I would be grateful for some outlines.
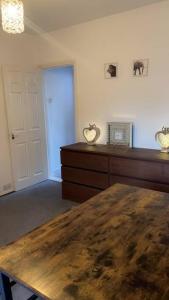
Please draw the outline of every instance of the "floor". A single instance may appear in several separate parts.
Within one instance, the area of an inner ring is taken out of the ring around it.
[[[3,246],[17,239],[26,233],[30,231],[40,225],[48,221],[57,215],[68,210],[72,207],[76,205],[75,203],[67,200],[62,200],[61,195],[61,184],[56,182],[47,180],[47,181],[21,191],[13,193],[0,197],[0,246]],[[20,286],[16,285],[13,289],[14,300],[23,300],[27,299],[31,295],[29,291]]]

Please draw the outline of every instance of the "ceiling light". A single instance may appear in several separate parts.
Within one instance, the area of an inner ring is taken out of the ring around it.
[[[24,31],[24,11],[23,2],[20,0],[1,0],[1,4],[2,22],[2,26],[3,30],[9,33],[14,33],[12,34],[21,33]]]

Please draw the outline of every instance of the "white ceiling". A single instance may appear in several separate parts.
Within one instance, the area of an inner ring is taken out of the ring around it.
[[[133,9],[139,7],[153,3],[162,1],[164,0],[24,0],[25,10],[25,16],[29,19],[43,30],[46,31],[53,31],[57,29],[77,24],[91,20],[106,16],[120,12]]]

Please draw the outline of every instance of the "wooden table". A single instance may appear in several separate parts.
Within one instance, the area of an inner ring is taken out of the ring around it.
[[[8,280],[8,276],[27,287],[35,293],[45,299],[58,300],[169,300],[169,194],[162,193],[124,185],[117,184],[86,202],[33,231],[17,241],[4,248],[0,251],[0,267],[4,299],[11,300],[10,288]]]

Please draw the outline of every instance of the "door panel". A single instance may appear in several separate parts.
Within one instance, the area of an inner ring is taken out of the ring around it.
[[[7,85],[9,86],[9,92],[12,94],[21,94],[23,91],[23,86],[22,73],[20,71],[14,70],[9,70],[7,75],[8,79]]]
[[[39,117],[40,111],[40,106],[38,100],[38,96],[36,95],[29,94],[28,99],[28,109],[30,114],[29,123],[29,129],[32,130],[39,129],[40,127],[40,115]]]
[[[39,91],[40,82],[40,78],[38,72],[36,71],[29,71],[25,73],[25,78],[26,82],[25,86],[27,93],[33,94],[37,94]]]
[[[17,173],[18,181],[22,181],[28,178],[29,178],[29,168],[27,167],[28,165],[29,160],[28,149],[27,143],[17,143],[17,147],[15,147],[15,148],[16,166],[20,165],[20,168],[16,168]]]
[[[25,103],[22,94],[10,94],[9,97],[9,114],[11,126],[13,130],[18,131],[22,131],[26,130],[26,126],[25,111]]]
[[[45,131],[44,120],[43,103],[41,93],[41,85],[40,74],[38,70],[20,70],[9,67],[4,69],[4,78],[7,107],[8,123],[9,127],[12,164],[15,187],[15,191],[47,179],[47,161],[46,152]]]
[[[43,176],[43,160],[41,148],[42,148],[41,141],[39,140],[32,140],[30,146],[31,159],[32,171],[32,176]]]

